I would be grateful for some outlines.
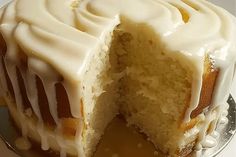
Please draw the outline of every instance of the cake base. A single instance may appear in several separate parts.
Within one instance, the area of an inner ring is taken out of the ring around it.
[[[146,142],[146,137],[138,133],[136,129],[131,127],[127,127],[125,121],[119,118],[115,118],[112,122],[108,127],[98,147],[94,157],[99,157],[110,156],[118,154],[121,157],[127,157],[134,156],[141,157],[145,156],[156,157],[160,157],[164,156],[164,155],[156,151],[153,145],[147,141]],[[227,125],[222,125],[218,126],[217,130],[220,134],[219,141],[220,141],[216,147],[205,150],[202,152],[200,152],[209,157],[214,156],[220,152],[230,141],[235,133],[236,125],[235,121],[236,113],[236,105],[233,99],[231,98],[227,101],[230,105],[229,111],[230,111],[228,116],[229,122]],[[7,111],[7,107],[1,105],[0,110],[0,118],[5,121],[0,125],[0,133],[14,148],[14,141],[17,135],[19,135],[14,127],[12,122],[9,118]],[[18,154],[25,157],[30,157],[34,156],[39,157],[55,157],[55,151],[53,155],[50,150],[46,152],[40,150],[40,146],[38,144],[34,145],[32,150],[26,151],[17,151]],[[125,141],[122,139],[127,139]],[[116,136],[113,135],[116,134]]]
[[[148,141],[146,136],[144,134],[140,134],[136,128],[131,126],[127,126],[125,121],[122,116],[117,116],[111,123],[107,128],[100,142],[94,155],[94,157],[102,157],[106,156],[117,157],[117,155],[120,157],[128,157],[132,156],[141,157],[145,156],[152,157],[165,157],[165,155],[156,149],[152,143]],[[37,157],[56,157],[60,156],[58,150],[58,146],[52,143],[50,146],[53,148],[45,152],[41,150],[40,147],[39,142],[31,139],[40,140],[38,135],[36,135],[32,132],[33,133],[29,133],[30,137],[30,141],[32,142],[32,149],[27,151],[23,151],[21,150],[17,151],[17,153],[26,157],[37,154]],[[12,105],[8,106],[9,113],[11,118],[11,125],[15,125],[14,129],[19,132],[19,127],[20,125],[18,121],[17,116],[16,110]],[[72,155],[67,155],[67,157],[75,157]],[[17,150],[17,148],[13,147]],[[47,133],[50,134],[50,132]]]

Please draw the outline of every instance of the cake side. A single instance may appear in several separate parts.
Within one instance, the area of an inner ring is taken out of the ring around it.
[[[81,72],[85,75],[78,80],[77,76],[73,74],[73,78],[67,76],[54,66],[55,64],[47,60],[42,60],[38,55],[28,55],[30,51],[39,52],[37,45],[33,45],[34,50],[30,50],[29,45],[24,43],[24,40],[17,43],[16,42],[20,34],[27,30],[24,24],[16,29],[16,23],[17,15],[15,11],[22,5],[13,2],[5,6],[1,22],[1,34],[3,35],[1,44],[4,49],[1,54],[1,68],[2,72],[1,81],[9,86],[5,88],[5,94],[6,100],[11,97],[10,101],[16,102],[14,107],[8,106],[13,110],[17,110],[17,114],[20,118],[20,128],[24,137],[27,138],[29,134],[33,131],[38,133],[40,141],[37,137],[35,141],[39,141],[43,150],[47,150],[52,147],[57,149],[62,154],[67,154],[67,149],[70,145],[65,142],[67,139],[72,142],[74,151],[69,151],[72,155],[89,156],[94,152],[94,149],[104,131],[106,125],[117,113],[117,107],[114,106],[112,111],[110,105],[114,103],[113,97],[116,97],[113,83],[109,75],[105,76],[109,68],[107,60],[109,58],[107,54],[108,46],[105,41],[94,46],[96,50],[102,52],[91,56],[92,61],[84,64],[86,68]],[[58,43],[60,39],[68,45],[68,41],[61,39],[35,28],[35,34],[39,33],[47,38],[47,42],[56,39]],[[104,120],[96,120],[97,116],[94,117],[92,113],[96,115],[100,112],[107,109],[112,112],[104,112]],[[24,125],[24,119],[28,119],[34,121],[32,130],[31,130]],[[79,68],[79,65],[70,65],[72,60],[68,59],[65,68],[69,71],[74,68]],[[58,145],[56,148],[49,140],[49,136],[53,133],[57,136],[51,140]],[[83,64],[78,59],[84,55],[77,55],[74,53],[77,64]],[[83,47],[74,44],[76,51],[84,49]],[[110,31],[104,31],[102,35],[111,36]],[[23,39],[31,38],[33,40],[34,37],[29,37],[26,31]],[[30,118],[25,115],[26,110],[31,112]],[[73,46],[67,45],[67,51],[71,51]],[[21,19],[27,23],[31,17],[26,17],[29,19]],[[70,31],[69,27],[63,26],[64,30]],[[74,36],[68,35],[67,38],[77,38]],[[95,38],[93,35],[87,35],[88,38]],[[59,19],[56,23],[60,25],[61,21]],[[83,33],[80,41],[86,34]],[[56,22],[49,18],[52,23]],[[38,1],[40,6],[43,3]],[[98,111],[94,111],[95,106]],[[106,21],[105,18],[100,21]],[[61,59],[56,58],[58,62]],[[78,31],[77,35],[82,32]],[[33,140],[36,136],[32,136]],[[73,9],[69,7],[70,11]],[[79,22],[77,26],[79,29]],[[38,21],[32,20],[37,23]],[[89,39],[84,41],[89,41]]]

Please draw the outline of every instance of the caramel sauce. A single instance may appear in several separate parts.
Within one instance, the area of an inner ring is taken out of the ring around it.
[[[19,69],[17,67],[16,73],[17,71],[17,78],[20,89],[21,94],[23,103],[22,103],[24,107],[24,111],[25,110],[29,108],[33,111],[33,110],[30,103],[28,98],[27,96],[26,89],[24,83],[24,81]]]
[[[38,100],[39,106],[43,120],[45,124],[49,127],[53,127],[52,128],[56,126],[55,122],[50,112],[49,107],[48,101],[47,98],[43,84],[41,79],[37,76],[36,79],[37,88],[38,92]]]
[[[68,97],[67,93],[63,85],[61,84],[63,83],[58,83],[55,85],[56,89],[56,93],[57,103],[58,117],[61,118],[71,118],[73,117],[71,113],[69,100]]]
[[[156,150],[152,143],[148,141],[146,137],[138,132],[134,127],[127,127],[126,123],[123,119],[119,118],[115,118],[106,130],[104,136],[103,136],[95,154],[94,157],[164,157],[164,155],[160,152]]]
[[[154,145],[150,142],[149,142],[145,136],[141,134],[133,127],[127,127],[126,123],[122,118],[118,117],[113,120],[107,128],[99,144],[95,153],[92,157],[166,157],[161,152],[155,149]],[[59,153],[51,150],[46,151],[42,151],[39,144],[32,141],[32,148],[29,150],[22,153],[25,157],[32,157],[32,155],[35,157],[59,157],[60,155]],[[67,157],[73,157],[68,155],[67,155]]]
[[[0,106],[6,106],[6,104],[3,98],[1,96],[0,98]]]

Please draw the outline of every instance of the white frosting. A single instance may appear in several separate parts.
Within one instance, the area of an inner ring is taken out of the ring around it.
[[[55,90],[55,85],[58,81],[58,74],[55,74],[55,69],[64,79],[63,84],[68,94],[72,115],[76,118],[81,118],[80,99],[81,83],[85,69],[91,56],[101,47],[107,33],[115,27],[120,22],[119,19],[126,18],[131,20],[136,23],[143,23],[155,30],[156,34],[161,40],[162,49],[167,55],[181,61],[182,64],[193,71],[193,76],[191,100],[190,105],[185,114],[185,122],[189,122],[191,113],[198,106],[201,91],[203,70],[204,68],[204,59],[207,53],[215,62],[215,66],[220,69],[210,110],[215,109],[219,105],[224,103],[228,96],[230,87],[235,70],[236,50],[236,25],[234,17],[224,10],[211,4],[204,0],[121,0],[83,0],[79,6],[76,1],[60,0],[17,0],[6,6],[1,13],[0,31],[5,39],[8,49],[4,61],[8,74],[13,85],[18,110],[23,113],[22,100],[21,95],[16,78],[16,66],[20,69],[26,88],[26,92],[34,112],[39,120],[38,131],[41,137],[42,149],[48,149],[47,138],[44,133],[44,127],[42,124],[42,116],[39,109],[35,79],[36,75],[41,78],[48,98],[50,112],[57,125],[60,126],[60,122],[58,117]],[[28,57],[28,70],[22,69],[18,58],[19,54],[19,47],[25,52]],[[181,8],[187,12],[189,17],[188,21],[184,21],[179,8]],[[5,76],[1,75],[0,80],[2,83],[4,91],[7,91]],[[23,124],[25,116],[22,114],[21,118],[23,135],[27,135],[27,131]],[[212,121],[212,117],[210,113],[208,118],[206,114],[206,126]],[[200,142],[206,135],[206,129],[200,132]],[[2,75],[4,72],[1,60],[0,69]],[[82,126],[77,132],[81,133]],[[64,154],[63,149],[61,154]]]
[[[202,143],[203,147],[206,148],[211,148],[217,145],[217,140],[213,137],[209,135],[207,135]]]

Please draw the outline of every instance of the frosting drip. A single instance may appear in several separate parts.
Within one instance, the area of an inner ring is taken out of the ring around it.
[[[188,62],[182,64],[188,66],[193,72],[192,96],[190,108],[186,111],[185,121],[189,121],[191,112],[197,107],[200,95],[203,70],[203,65],[204,59],[207,54],[215,61],[215,66],[220,67],[221,73],[219,77],[222,81],[218,81],[213,100],[213,104],[218,105],[225,101],[222,97],[227,98],[229,91],[222,91],[224,86],[229,86],[233,76],[234,65],[235,61],[235,46],[233,42],[235,39],[236,31],[234,26],[235,20],[228,12],[203,0],[196,1],[190,0],[170,0],[166,1],[158,0],[149,0],[144,2],[141,0],[122,0],[118,2],[115,0],[97,0],[93,1],[87,0],[82,1],[76,8],[71,6],[71,2],[64,0],[57,1],[53,0],[48,1],[42,0],[33,1],[29,0],[21,0],[16,2],[16,14],[10,14],[16,16],[16,20],[21,21],[16,27],[14,32],[15,40],[28,56],[32,56],[44,61],[52,66],[65,78],[69,80],[72,84],[79,83],[82,78],[86,61],[93,52],[98,48],[101,43],[101,39],[109,28],[117,23],[117,16],[131,19],[137,23],[145,23],[153,28],[162,40],[163,50],[176,58],[187,58]],[[184,15],[189,17],[187,21],[182,20]],[[79,117],[77,108],[74,117]],[[137,10],[142,10],[142,14],[137,14]],[[230,73],[232,77],[228,76]],[[27,13],[32,12],[32,14]]]

